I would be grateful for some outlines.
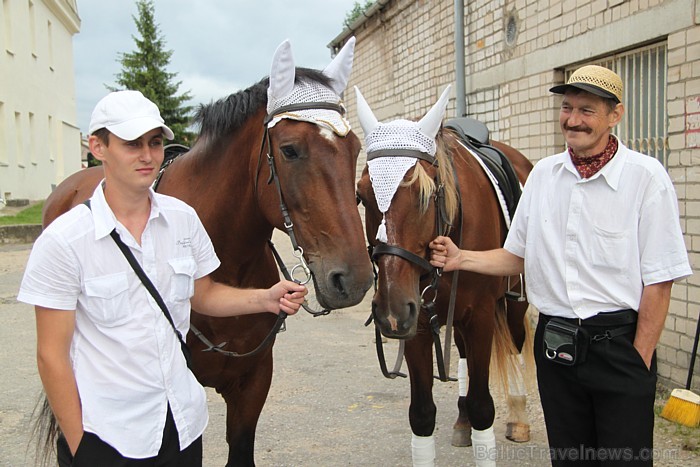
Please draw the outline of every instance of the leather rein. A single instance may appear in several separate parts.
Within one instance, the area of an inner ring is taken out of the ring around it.
[[[264,130],[259,155],[253,192],[257,195],[258,180],[260,173],[264,151],[267,145],[267,161],[270,168],[270,175],[266,184],[275,183],[280,201],[280,208],[284,221],[284,228],[289,237],[292,244],[294,257],[299,261],[290,272],[287,268],[271,240],[268,238],[268,244],[279,267],[285,279],[305,285],[314,277],[303,256],[303,250],[297,241],[293,229],[294,225],[283,197],[281,186],[275,165],[268,125],[270,121],[280,114],[292,111],[316,109],[325,109],[332,110],[344,115],[346,109],[340,104],[335,104],[327,102],[309,102],[282,106],[266,116],[263,122]],[[229,343],[214,344],[199,330],[190,323],[190,329],[193,333],[206,347],[202,352],[214,352],[229,357],[251,357],[258,354],[274,341],[276,334],[286,330],[285,321],[287,317],[287,313],[280,311],[274,325],[261,343],[254,349],[245,353],[239,353],[222,349]],[[311,310],[305,302],[302,307],[315,317],[329,314],[333,310],[325,309],[319,311]],[[153,186],[155,191],[165,170],[175,158],[169,160],[162,166]],[[304,274],[303,280],[293,279],[297,270],[301,270]]]
[[[457,380],[450,377],[450,350],[459,270],[454,271],[451,287],[445,338],[444,351],[440,342],[440,325],[438,316],[435,310],[435,302],[437,298],[438,283],[442,275],[441,269],[433,267],[427,259],[411,252],[399,246],[381,243],[375,246],[370,245],[368,249],[372,261],[374,273],[374,288],[376,293],[378,277],[378,261],[380,256],[385,255],[397,256],[417,266],[426,272],[421,278],[421,282],[429,276],[430,282],[421,293],[421,308],[427,315],[435,348],[438,371],[436,378],[444,382]],[[385,359],[381,332],[375,322],[375,340],[378,359],[381,371],[386,378],[407,377],[400,370],[402,365],[405,346],[405,340],[400,340],[398,354],[393,369],[389,371]],[[436,188],[434,198],[436,209],[435,223],[437,235],[447,235],[453,226],[447,216],[444,191],[444,185],[437,174],[434,181]],[[374,151],[367,156],[368,161],[380,157],[413,157],[417,159],[426,161],[437,167],[437,158],[420,151],[412,150],[393,150],[386,150]],[[461,246],[462,235],[461,208],[461,199],[459,199],[459,237],[458,246]],[[367,326],[375,319],[372,313],[364,324]],[[455,184],[459,182],[453,165]],[[432,291],[432,298],[427,297]]]

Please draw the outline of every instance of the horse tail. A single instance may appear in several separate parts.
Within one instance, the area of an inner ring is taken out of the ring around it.
[[[32,422],[30,434],[30,444],[33,439],[36,444],[36,455],[37,465],[44,467],[52,464],[52,458],[56,459],[56,443],[60,430],[58,424],[48,401],[46,394],[42,391],[33,411],[31,416]]]
[[[519,352],[508,322],[508,312],[507,301],[504,296],[498,301],[495,322],[492,357],[492,367],[498,376],[500,386],[504,394],[509,394],[512,387],[517,385],[525,388],[529,391],[535,387],[535,369],[532,339],[532,329],[530,325],[529,306],[522,314],[522,325],[524,329],[524,342]]]

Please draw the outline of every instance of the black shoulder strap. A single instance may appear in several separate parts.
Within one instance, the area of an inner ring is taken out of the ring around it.
[[[128,246],[124,244],[116,230],[116,228],[110,232],[110,235],[124,255],[131,266],[143,284],[156,301],[168,321],[171,325],[177,336],[180,341],[183,341],[182,335],[177,329],[171,316],[162,298],[155,287],[141,267]]]
[[[115,228],[110,233],[110,235],[129,263],[145,287],[153,297],[167,319],[181,343],[185,344],[182,335],[176,327],[167,307],[159,293],[138,262],[129,248],[124,244]],[[90,209],[91,208],[89,199],[83,203]]]

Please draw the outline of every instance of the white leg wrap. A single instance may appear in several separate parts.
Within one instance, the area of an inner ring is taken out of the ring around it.
[[[509,357],[513,360],[508,368],[509,373],[508,377],[509,395],[512,396],[527,396],[527,391],[524,379],[524,360],[523,355],[520,354]]]
[[[412,443],[411,441],[413,465],[415,467],[433,467],[435,458],[435,444],[434,435],[423,437],[412,434]]]
[[[477,467],[495,467],[497,454],[496,447],[496,440],[493,427],[490,427],[483,431],[472,429],[472,436],[471,434],[475,461]]]
[[[467,395],[467,363],[466,358],[460,358],[458,364],[458,378],[459,396],[462,397]]]

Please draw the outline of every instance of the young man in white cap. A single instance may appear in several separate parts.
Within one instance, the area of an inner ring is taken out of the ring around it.
[[[488,251],[462,251],[448,239],[440,236],[431,243],[433,265],[447,270],[462,269],[503,276],[526,272],[528,301],[540,312],[534,345],[539,389],[547,429],[552,463],[556,466],[579,462],[589,465],[652,465],[652,456],[656,371],[655,350],[669,306],[672,282],[692,274],[680,226],[676,194],[668,174],[657,160],[626,148],[610,131],[623,118],[623,86],[619,75],[601,66],[585,66],[575,71],[565,85],[552,87],[551,92],[563,95],[559,120],[568,150],[537,162],[526,183],[504,248]]]
[[[88,205],[80,205],[55,220],[35,242],[17,299],[36,306],[38,369],[47,397],[64,437],[59,438],[59,466],[196,466],[202,464],[202,435],[208,419],[205,392],[188,367],[175,328],[184,336],[189,328],[190,302],[201,313],[220,316],[265,312],[295,314],[307,293],[305,287],[283,280],[269,289],[238,289],[214,282],[208,275],[220,265],[209,238],[192,207],[174,198],[158,194],[151,189],[164,156],[163,138],[173,139],[173,132],[165,125],[155,104],[136,91],[122,91],[110,93],[98,103],[91,116],[89,144],[92,154],[103,163],[105,178],[96,189]],[[110,236],[114,229],[161,294],[174,323],[170,323]]]

